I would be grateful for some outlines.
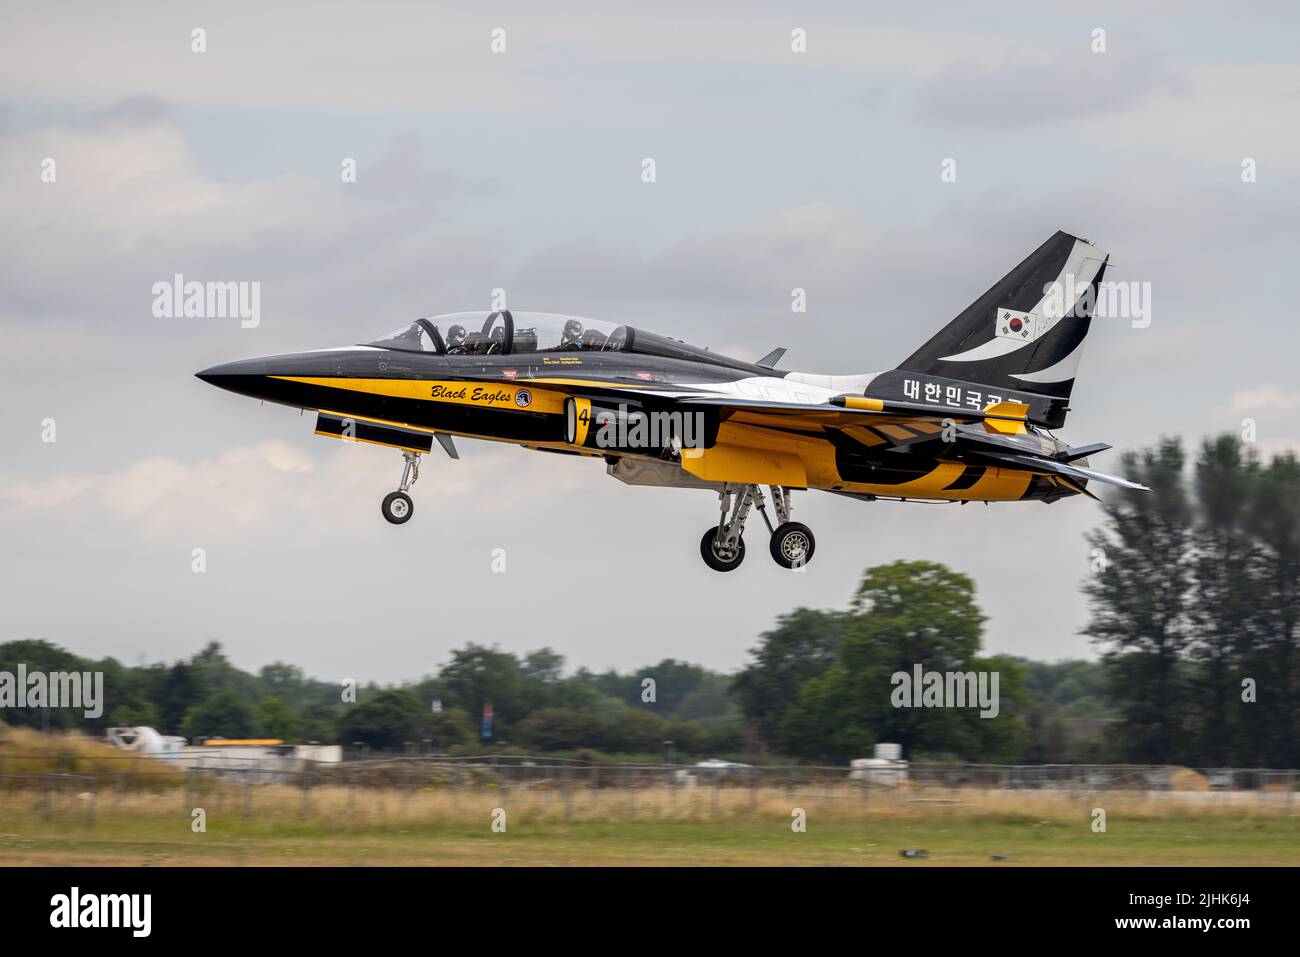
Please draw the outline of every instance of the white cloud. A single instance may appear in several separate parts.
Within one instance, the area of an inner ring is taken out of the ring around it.
[[[0,523],[12,527],[25,520],[79,524],[100,522],[105,515],[123,535],[135,528],[145,540],[222,541],[252,533],[342,542],[370,536],[383,527],[377,506],[382,495],[396,487],[401,467],[400,456],[371,446],[340,443],[326,449],[276,439],[226,450],[209,458],[188,460],[155,455],[113,472],[101,474],[62,474],[36,482],[0,472]],[[549,497],[589,486],[601,476],[600,465],[582,461],[561,472],[547,467],[513,446],[474,443],[474,451],[459,462],[444,461],[440,448],[424,459],[423,476],[412,491],[420,511],[438,511],[439,504],[451,504],[442,519],[524,514],[544,504]],[[507,486],[496,480],[503,473],[512,476]]]
[[[648,8],[631,4],[550,6],[543,12],[527,2],[497,6],[489,14],[448,3],[378,3],[362,11],[355,4],[335,1],[250,6],[198,2],[181,8],[139,4],[22,7],[7,13],[6,32],[13,42],[0,64],[0,83],[9,95],[98,103],[144,94],[204,107],[374,111],[413,111],[481,108],[539,113],[559,110],[576,94],[593,101],[655,94],[637,78],[620,77],[606,68],[649,63],[804,66],[867,74],[932,72],[979,47],[988,56],[1005,56],[1017,48],[1013,38],[997,33],[975,34],[889,24],[770,15],[739,4],[731,10],[701,10],[693,5]],[[797,59],[790,49],[791,29],[798,24],[808,30],[809,52]],[[191,53],[190,32],[196,25],[207,30],[208,53]],[[507,30],[507,53],[492,54],[489,32],[498,26]],[[587,82],[598,71],[603,82]]]
[[[1300,407],[1300,391],[1286,391],[1272,383],[1265,383],[1256,388],[1233,393],[1230,400],[1231,412],[1238,413],[1268,409],[1288,410]]]

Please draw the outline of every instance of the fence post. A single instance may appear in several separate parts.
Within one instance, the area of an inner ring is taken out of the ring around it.
[[[300,818],[304,819],[307,817],[309,808],[309,791],[310,787],[309,772],[308,768],[304,766],[301,776],[301,782],[302,794],[300,812]]]
[[[574,771],[572,766],[566,768],[564,791],[565,817],[567,821],[572,818],[573,808],[572,796]]]

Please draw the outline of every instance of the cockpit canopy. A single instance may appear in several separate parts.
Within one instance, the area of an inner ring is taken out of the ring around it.
[[[626,351],[630,338],[630,327],[605,322],[555,314],[503,311],[454,313],[420,319],[365,344],[400,351],[423,352],[452,356],[522,355],[526,354],[595,351]]]
[[[557,314],[501,311],[453,313],[418,319],[382,337],[369,341],[366,345],[400,351],[426,353],[442,356],[495,356],[593,352],[632,353],[701,362],[753,371],[753,365],[676,340],[629,326]]]

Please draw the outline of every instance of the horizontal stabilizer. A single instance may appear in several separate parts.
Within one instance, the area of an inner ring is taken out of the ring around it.
[[[1113,447],[1106,443],[1096,443],[1085,446],[1066,449],[1057,452],[1054,457],[1060,461],[1068,463],[1095,454],[1109,450]]]
[[[777,364],[785,354],[787,350],[783,347],[778,347],[759,360],[756,364],[761,367],[771,369],[775,369]]]
[[[1126,489],[1149,491],[1148,487],[1125,479],[1078,466],[1065,463],[1053,458],[1046,458],[1030,455],[989,451],[980,453],[984,458],[1018,468],[1058,475],[1079,480],[1096,481]]]

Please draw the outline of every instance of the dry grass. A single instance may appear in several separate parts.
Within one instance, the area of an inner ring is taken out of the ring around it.
[[[176,787],[184,783],[184,772],[155,759],[132,755],[100,739],[73,732],[42,733],[34,730],[0,725],[0,771],[6,776],[45,774],[55,772],[93,777],[101,788],[120,782],[129,787],[152,789]],[[10,782],[11,787],[20,783],[16,780]]]
[[[97,864],[530,865],[635,864],[795,865],[1070,864],[1300,864],[1300,796],[1293,792],[1212,792],[1196,772],[1187,772],[1170,792],[950,789],[913,784],[896,789],[869,789],[846,778],[752,787],[746,782],[699,782],[697,786],[591,787],[559,777],[505,785],[493,769],[382,765],[342,768],[313,775],[315,786],[249,785],[207,774],[193,774],[147,758],[131,758],[95,739],[0,728],[0,864]],[[1095,808],[1106,810],[1108,832],[1098,835],[1091,827]],[[902,848],[926,848],[931,855],[921,861],[899,857]],[[796,808],[806,815],[807,831],[796,833],[790,826]],[[491,829],[496,809],[506,810],[505,833]],[[191,828],[196,807],[206,815],[203,832]]]
[[[704,823],[730,818],[789,819],[796,806],[821,819],[848,822],[898,820],[1078,821],[1100,806],[1109,814],[1131,820],[1194,820],[1218,818],[1284,818],[1296,816],[1300,798],[1287,792],[1073,792],[1038,790],[931,789],[922,787],[866,791],[851,785],[801,789],[732,787],[554,788],[501,787],[398,789],[326,785],[304,789],[286,785],[249,786],[200,776],[192,790],[178,787],[166,793],[107,789],[94,794],[73,782],[48,798],[36,789],[0,789],[0,821],[22,819],[35,812],[66,815],[94,813],[99,819],[146,820],[195,807],[266,823],[285,822],[316,823],[340,834],[433,822],[443,825],[474,824],[497,807],[537,822],[554,821],[616,823],[641,820]]]
[[[1295,864],[1300,858],[1300,817],[1286,795],[1191,793],[1150,796],[1127,791],[1098,794],[905,790],[864,792],[848,787],[787,792],[782,788],[701,787],[692,789],[483,788],[410,790],[324,786],[307,791],[283,786],[250,787],[210,781],[187,794],[184,788],[163,793],[72,792],[45,794],[23,790],[0,793],[0,864],[457,864],[705,864],[732,865],[801,864],[989,864],[993,854],[1014,864]],[[1100,806],[1107,812],[1108,833],[1093,833],[1091,811]],[[921,863],[899,858],[901,848],[927,848],[931,856]],[[807,832],[795,833],[790,827],[794,808],[806,812]],[[495,808],[506,809],[507,831],[497,834],[491,826]],[[195,806],[206,815],[206,831],[197,834],[190,827]]]

